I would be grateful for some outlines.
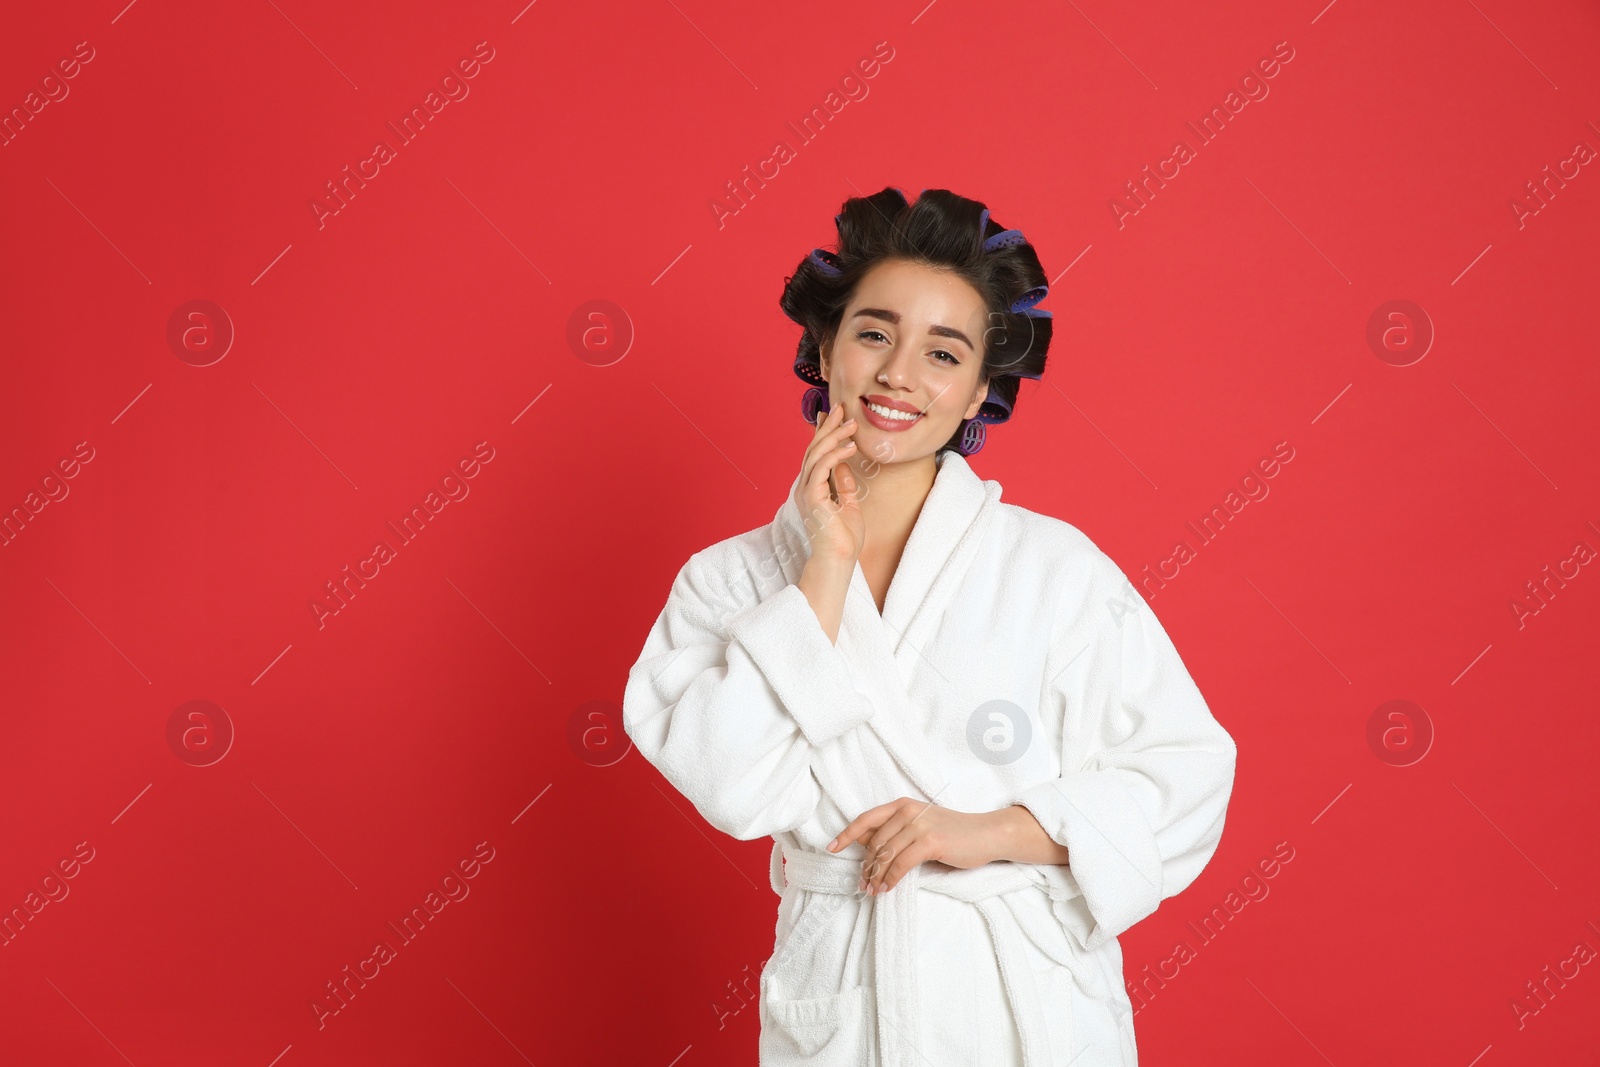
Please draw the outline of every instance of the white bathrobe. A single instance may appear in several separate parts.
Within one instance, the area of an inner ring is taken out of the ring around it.
[[[1162,626],[1119,568],[1073,525],[1002,501],[999,482],[980,480],[962,456],[945,451],[879,613],[858,564],[849,587],[837,643],[831,643],[797,582],[811,546],[791,489],[772,523],[702,549],[684,564],[628,678],[623,706],[625,730],[641,752],[713,826],[740,840],[774,837],[770,882],[780,897],[774,947],[760,978],[760,1063],[900,1067],[969,1063],[1134,1067],[1137,1055],[1117,936],[1193,882],[1218,846],[1233,781],[1236,746],[1212,715]],[[825,845],[861,812],[902,796],[973,814],[1023,804],[1070,854],[1067,866],[996,861],[971,870],[924,862],[881,897],[857,890],[866,848],[858,842],[833,855]]]

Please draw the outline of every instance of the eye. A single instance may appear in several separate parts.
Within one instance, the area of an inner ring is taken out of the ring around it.
[[[887,342],[886,336],[879,331],[869,329],[858,332],[857,337],[861,339],[875,338]],[[954,366],[960,366],[960,360],[947,351],[943,350],[935,350],[932,354],[936,356],[944,356],[948,361],[947,365]]]

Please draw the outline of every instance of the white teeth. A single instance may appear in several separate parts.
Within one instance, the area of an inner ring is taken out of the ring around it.
[[[870,402],[866,402],[867,407],[882,417],[904,421],[911,421],[920,417],[920,414],[901,411],[889,408]]]

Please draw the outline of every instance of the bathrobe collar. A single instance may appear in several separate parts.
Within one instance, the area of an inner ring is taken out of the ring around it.
[[[904,776],[838,773],[830,761],[816,761],[812,768],[824,789],[849,818],[903,795],[954,808],[957,794],[924,728],[935,692],[957,685],[924,650],[932,642],[961,581],[969,573],[1000,509],[1001,485],[980,479],[959,453],[945,451],[935,458],[939,468],[893,576],[881,617],[858,561],[845,600],[837,644],[852,669],[856,683],[877,709],[867,724]],[[892,893],[874,899],[873,937],[878,979],[875,986],[879,1062],[896,1067],[912,1067],[924,1061],[904,1037],[917,1019],[917,891],[926,874],[921,863],[906,871]],[[1022,932],[989,900],[1039,877],[1033,865],[996,864],[991,872],[1015,881],[981,890],[971,876],[957,886],[973,897],[995,934],[1010,995],[1026,997],[1031,1020],[1044,1018],[1027,957],[1017,949]],[[798,475],[774,522],[774,540],[786,546],[791,582],[796,580],[810,554],[809,535],[793,500]],[[859,860],[811,852],[797,857],[796,879],[811,889],[820,883],[804,881],[807,862],[847,882],[858,876]],[[1027,1064],[1043,1065],[1049,1053],[1034,1025],[1023,1036]],[[773,887],[781,893],[778,875],[788,854],[776,841],[771,862]]]
[[[936,455],[937,475],[916,521],[895,572],[880,616],[858,560],[854,569],[846,605],[845,624],[850,629],[874,628],[885,631],[890,651],[898,653],[913,625],[926,618],[937,618],[954,587],[954,580],[970,561],[970,554],[1001,498],[1002,488],[998,481],[980,479],[961,454],[947,450]],[[775,518],[775,533],[787,542],[796,577],[812,550],[809,535],[793,497],[800,479],[797,474]],[[863,609],[871,618],[860,618]],[[958,558],[957,548],[965,549]]]
[[[958,452],[946,451],[937,456],[938,471],[901,556],[880,616],[858,560],[847,592],[836,645],[853,668],[859,688],[887,713],[873,716],[871,726],[910,781],[928,800],[943,804],[950,795],[948,781],[922,732],[915,725],[932,692],[954,684],[926,652],[962,579],[970,569],[1000,508],[1001,486],[996,480],[981,480]],[[797,475],[771,526],[775,550],[790,583],[796,582],[811,551],[810,537],[794,500]],[[858,812],[907,792],[891,782],[853,781],[824,782],[838,802]]]

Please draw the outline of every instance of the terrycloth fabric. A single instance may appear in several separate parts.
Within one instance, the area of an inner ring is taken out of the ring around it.
[[[773,836],[771,882],[780,899],[775,946],[760,981],[760,1063],[902,1067],[932,1063],[998,1063],[993,1042],[953,1048],[928,1004],[1005,1004],[1010,1018],[985,1021],[1020,1052],[1023,1067],[1135,1067],[1137,1055],[1117,936],[1194,881],[1218,846],[1234,776],[1235,745],[1212,715],[1162,626],[1119,568],[1073,525],[1002,502],[999,482],[979,479],[962,456],[945,451],[879,613],[859,565],[854,572],[835,646],[796,584],[811,546],[791,490],[772,523],[698,551],[681,569],[626,683],[624,727],[638,748],[713,826],[741,840]],[[860,812],[901,796],[975,814],[1023,804],[1069,853],[1068,866],[999,862],[968,870],[925,862],[882,896],[866,897],[855,889],[867,851],[859,842],[831,855],[825,845]],[[944,936],[968,945],[993,967],[941,966],[918,946]]]

